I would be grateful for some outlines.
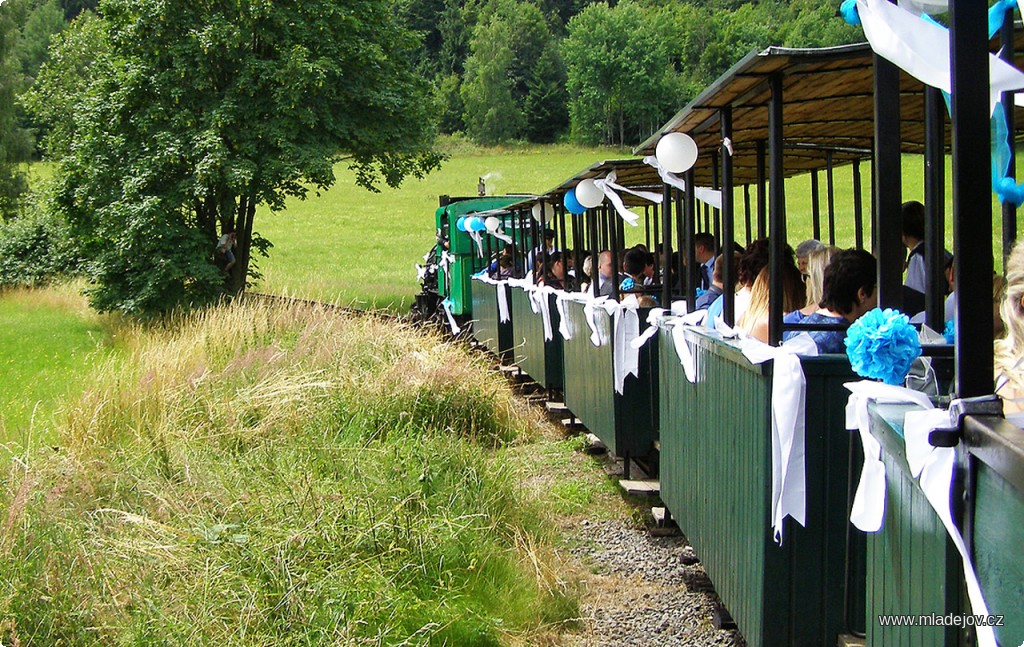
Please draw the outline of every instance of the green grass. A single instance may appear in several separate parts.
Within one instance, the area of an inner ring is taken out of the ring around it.
[[[11,465],[0,481],[0,641],[5,644],[446,645],[540,644],[578,617],[576,594],[553,551],[555,527],[537,493],[526,490],[520,464],[498,449],[524,444],[538,433],[538,414],[516,406],[507,384],[480,358],[432,334],[368,317],[342,317],[320,309],[275,307],[239,302],[156,325],[118,328],[120,352],[97,363],[81,396],[72,400],[61,417],[60,451],[37,450],[26,463]]]
[[[331,302],[407,310],[418,288],[414,266],[434,244],[434,215],[439,195],[463,196],[476,194],[477,177],[488,176],[488,194],[529,193],[548,190],[596,161],[630,156],[625,151],[558,146],[488,149],[456,145],[452,158],[423,180],[409,179],[398,189],[385,188],[376,195],[354,185],[354,176],[343,163],[336,168],[337,184],[319,197],[312,195],[307,201],[290,200],[285,211],[274,215],[264,208],[257,213],[255,229],[275,243],[270,258],[260,261],[265,277],[258,289],[270,292],[327,300]]]
[[[79,394],[85,384],[90,365],[108,353],[109,335],[99,318],[89,312],[74,286],[43,291],[15,290],[0,293],[0,440],[10,452],[17,454],[35,444],[47,444],[56,441],[53,416],[64,397]]]
[[[289,201],[286,211],[274,215],[264,210],[258,214],[256,228],[276,244],[269,259],[261,261],[266,277],[258,288],[264,291],[405,311],[418,288],[413,267],[433,243],[434,212],[438,196],[475,194],[477,178],[492,173],[488,186],[490,194],[546,191],[599,160],[631,157],[627,151],[550,146],[491,150],[464,146],[455,148],[451,159],[424,180],[409,180],[399,189],[387,189],[375,195],[355,186],[352,173],[339,164],[337,185],[319,197]],[[789,179],[786,190],[788,239],[792,245],[812,236],[810,175]],[[841,246],[854,245],[852,181],[852,165],[835,169],[836,242]],[[923,200],[923,158],[909,155],[903,158],[903,198]],[[870,247],[871,165],[862,163],[865,245]],[[997,268],[1002,266],[998,202],[993,198],[993,247]],[[736,239],[746,242],[742,190],[736,191]],[[819,174],[823,238],[827,238],[827,210],[824,172]],[[952,194],[946,190],[946,247],[952,249]],[[627,227],[627,242],[638,242],[643,238],[640,230]],[[756,192],[752,190],[752,208],[756,210]],[[947,157],[947,179],[952,171]]]

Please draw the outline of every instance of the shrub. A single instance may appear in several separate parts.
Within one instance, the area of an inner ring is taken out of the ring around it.
[[[34,287],[46,284],[60,277],[77,273],[81,265],[69,228],[65,222],[40,208],[32,208],[23,216],[7,221],[0,221],[0,287]]]

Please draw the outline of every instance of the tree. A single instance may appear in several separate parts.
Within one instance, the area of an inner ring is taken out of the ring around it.
[[[393,17],[390,3],[382,0],[264,1],[106,0],[102,17],[61,41],[53,61],[44,66],[32,104],[55,129],[47,149],[59,162],[56,205],[85,238],[91,276],[97,283],[90,296],[97,309],[151,314],[213,298],[224,290],[224,279],[214,264],[214,245],[220,231],[234,229],[238,235],[237,261],[227,286],[231,292],[243,290],[254,250],[267,248],[253,228],[257,204],[280,210],[287,196],[305,198],[310,186],[318,191],[334,184],[334,163],[347,159],[360,185],[374,191],[381,181],[395,187],[409,174],[420,176],[439,165],[441,157],[430,149],[433,124],[427,87],[409,68],[409,54],[417,45],[416,38]],[[91,61],[81,48],[89,38],[99,41]],[[45,106],[72,106],[61,116]],[[87,68],[85,78],[74,70]]]
[[[21,163],[28,160],[32,147],[31,135],[18,125],[16,99],[22,88],[23,80],[16,50],[18,31],[12,12],[14,8],[9,5],[0,5],[0,221],[17,215],[21,204],[21,199],[27,189],[27,183],[24,172],[20,168]]]
[[[520,104],[513,100],[513,82],[509,74],[514,61],[514,53],[510,45],[511,30],[506,22],[500,18],[495,17],[477,26],[471,45],[472,55],[466,60],[465,77],[461,89],[465,110],[464,120],[471,138],[483,144],[489,145],[508,141],[518,136],[525,120]]]
[[[659,26],[661,18],[660,11],[629,2],[624,2],[613,8],[598,2],[589,6],[570,21],[562,50],[566,66],[571,131],[575,139],[587,143],[625,144],[637,141],[666,119],[679,105],[681,83],[672,61],[667,32]]]

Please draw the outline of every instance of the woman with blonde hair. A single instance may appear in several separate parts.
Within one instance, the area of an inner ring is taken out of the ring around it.
[[[784,323],[791,324],[799,323],[802,319],[814,313],[819,309],[823,294],[824,271],[834,254],[841,250],[835,246],[825,246],[809,253],[807,259],[807,272],[805,284],[806,288],[806,304],[799,309],[794,309],[784,317]]]
[[[1020,241],[1015,246],[1007,261],[1005,295],[1001,305],[1000,313],[1005,331],[1005,338],[995,342],[996,393],[1003,398],[1004,412],[1018,424],[1024,426],[1024,241]]]
[[[758,274],[751,289],[750,304],[738,322],[738,327],[760,341],[767,343],[769,334],[769,295],[770,273],[769,268],[765,267]],[[800,271],[796,266],[790,263],[784,263],[782,267],[783,285],[783,312],[791,312],[800,307],[805,301],[805,288]]]

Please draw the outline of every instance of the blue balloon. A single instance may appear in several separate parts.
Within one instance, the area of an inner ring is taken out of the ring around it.
[[[585,212],[586,208],[580,204],[576,197],[574,188],[566,192],[563,199],[563,204],[568,211],[573,214],[581,214]]]
[[[467,229],[478,232],[485,231],[486,227],[483,219],[477,216],[474,216],[467,219],[466,224]]]
[[[456,228],[458,231],[467,232],[466,223],[467,218],[464,216],[457,218],[456,224]]]

